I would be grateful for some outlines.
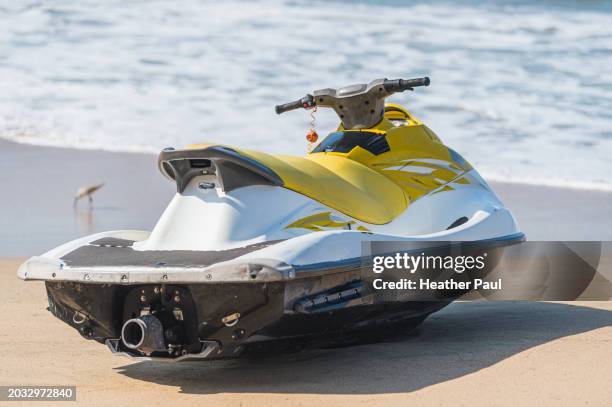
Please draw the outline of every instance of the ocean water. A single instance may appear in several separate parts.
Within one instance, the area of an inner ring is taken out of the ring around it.
[[[118,150],[156,151],[164,147],[211,141],[276,152],[305,153],[309,114],[303,110],[276,116],[273,105],[298,98],[315,89],[367,82],[378,77],[401,78],[431,76],[432,86],[392,97],[390,101],[402,103],[428,124],[442,139],[472,162],[487,179],[612,190],[612,4],[592,1],[436,1],[244,1],[104,1],[15,1],[0,4],[0,137],[26,143]],[[317,111],[317,129],[321,135],[332,130],[337,120],[332,112]]]

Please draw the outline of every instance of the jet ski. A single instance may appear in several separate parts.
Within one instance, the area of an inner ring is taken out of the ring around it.
[[[448,242],[430,249],[446,251],[452,242],[488,242],[501,246],[524,240],[515,219],[475,169],[460,154],[445,145],[435,133],[401,105],[385,102],[392,94],[430,85],[429,78],[378,80],[369,83],[316,91],[293,102],[275,107],[278,114],[297,109],[332,108],[341,120],[338,128],[313,147],[306,156],[277,155],[219,144],[198,144],[179,149],[166,148],[158,155],[159,172],[175,185],[177,192],[151,231],[122,230],[99,233],[74,240],[26,261],[17,271],[20,279],[45,281],[50,313],[79,331],[82,336],[107,345],[113,353],[138,358],[168,360],[234,358],[265,344],[328,338],[345,340],[365,332],[381,332],[391,326],[414,327],[464,293],[458,292],[435,298],[412,298],[409,292],[390,293],[372,288],[373,272],[364,260],[364,244],[383,241],[401,243]]]

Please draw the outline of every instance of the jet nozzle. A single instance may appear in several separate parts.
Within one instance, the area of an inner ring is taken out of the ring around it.
[[[157,351],[166,351],[162,325],[158,318],[152,315],[145,315],[141,317],[130,319],[124,323],[121,333],[121,340],[126,347],[148,354]]]

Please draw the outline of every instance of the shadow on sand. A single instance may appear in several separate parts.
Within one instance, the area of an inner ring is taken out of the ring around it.
[[[118,368],[120,373],[131,378],[178,387],[185,393],[205,394],[229,392],[271,393],[354,394],[369,394],[409,392],[466,375],[487,367],[527,349],[564,337],[612,325],[612,312],[585,307],[551,303],[525,302],[465,302],[453,304],[444,310],[433,315],[412,333],[394,337],[384,342],[343,348],[306,351],[301,353],[276,355],[265,358],[202,362],[168,363],[143,362],[128,365]]]

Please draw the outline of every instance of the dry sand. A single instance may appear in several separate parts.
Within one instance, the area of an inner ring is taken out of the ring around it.
[[[100,405],[176,406],[186,404],[225,406],[236,405],[329,406],[333,405],[498,406],[536,405],[541,406],[612,406],[612,302],[537,303],[533,302],[490,302],[456,303],[431,317],[413,333],[392,338],[386,342],[340,349],[311,351],[290,355],[278,355],[264,359],[174,363],[132,362],[126,358],[114,356],[103,345],[82,339],[76,331],[53,317],[46,309],[46,297],[43,283],[19,281],[15,276],[15,270],[22,259],[2,259],[0,263],[0,286],[4,289],[0,301],[0,350],[0,385],[77,385],[77,403],[89,406]]]

